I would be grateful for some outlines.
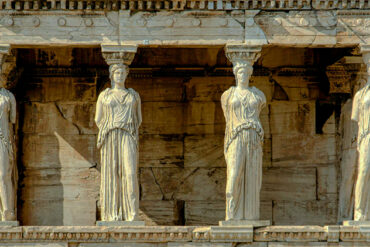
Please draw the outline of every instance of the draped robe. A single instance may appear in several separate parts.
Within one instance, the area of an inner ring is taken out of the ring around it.
[[[139,188],[137,176],[138,154],[138,129],[141,123],[141,106],[139,94],[132,89],[123,90],[118,93],[111,89],[107,89],[99,95],[97,103],[102,110],[102,116],[97,125],[99,129],[98,140],[98,147],[101,153],[101,186],[100,190],[101,216],[103,221],[132,221],[138,219],[139,197]]]
[[[266,102],[263,92],[254,87],[248,88],[248,93],[244,96],[240,95],[234,86],[225,91],[221,98],[221,102],[226,122],[224,152],[227,165],[226,205],[226,220],[259,220],[260,192],[262,180],[262,145],[264,133],[259,119],[259,115]]]
[[[11,124],[14,124],[16,120],[16,102],[13,94],[4,88],[0,88],[0,93],[0,208],[2,221],[11,221],[16,220],[16,198],[17,176],[17,168],[14,153],[14,141]]]
[[[356,93],[354,98],[352,110],[352,118],[358,125],[357,147],[358,155],[358,166],[357,179],[355,189],[354,220],[359,221],[369,221],[370,219],[370,147],[370,82],[368,82],[363,88]]]

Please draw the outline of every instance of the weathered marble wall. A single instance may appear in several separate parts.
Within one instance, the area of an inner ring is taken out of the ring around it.
[[[85,76],[81,73],[76,75],[69,75],[71,67],[84,70],[73,59],[72,49],[50,49],[48,50],[20,50],[20,62],[25,69],[23,77],[18,85],[17,96],[20,114],[20,146],[22,171],[21,176],[19,212],[22,224],[29,225],[91,225],[95,223],[96,208],[99,186],[99,172],[96,168],[97,152],[95,147],[97,130],[93,120],[93,114],[95,110],[96,92],[96,79],[92,76]]]
[[[197,49],[174,49],[155,48],[139,50],[132,65],[128,86],[134,88],[142,97],[143,124],[140,129],[140,193],[142,217],[151,225],[201,225],[216,224],[224,218],[224,206],[226,174],[223,149],[224,120],[219,100],[223,91],[234,84],[231,68],[221,48]],[[99,214],[99,155],[95,145],[97,129],[93,121],[96,97],[106,85],[107,69],[99,49],[74,49],[55,48],[51,49],[20,49],[18,53],[18,66],[24,68],[23,77],[15,89],[20,111],[20,151],[21,182],[19,194],[19,214],[22,225],[93,225]],[[336,224],[337,210],[336,120],[334,110],[335,103],[328,93],[328,82],[325,76],[325,66],[334,62],[346,51],[278,48],[266,48],[256,66],[252,84],[261,89],[267,97],[268,105],[260,115],[265,132],[263,185],[262,190],[262,219],[271,219],[274,224],[308,224]]]

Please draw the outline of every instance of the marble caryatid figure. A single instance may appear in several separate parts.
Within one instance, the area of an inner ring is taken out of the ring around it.
[[[354,197],[354,190],[356,178],[357,165],[356,158],[357,153],[356,148],[357,144],[356,144],[357,128],[357,124],[353,124],[353,122],[351,118],[353,101],[352,99],[348,99],[341,109],[341,112],[339,126],[339,133],[341,137],[340,146],[340,161],[341,175],[339,196],[338,217],[338,222],[342,222],[345,220],[349,220],[353,219]]]
[[[13,125],[16,121],[16,103],[14,95],[11,92],[4,88],[3,82],[0,82],[0,203],[1,221],[16,221],[16,197],[17,175],[17,167],[15,162]]]
[[[355,94],[352,110],[352,120],[357,122],[358,128],[357,142],[358,160],[357,178],[355,188],[354,217],[354,221],[370,221],[370,52],[367,52],[362,55],[367,66],[367,82],[365,86]]]
[[[236,80],[236,86],[233,86],[223,93],[221,100],[222,107],[226,121],[226,126],[224,144],[224,153],[227,165],[226,204],[226,221],[255,220],[259,220],[260,208],[260,192],[262,180],[262,146],[264,134],[259,117],[261,111],[267,102],[264,93],[255,87],[249,87],[249,80],[253,71],[253,65],[250,60],[237,59],[233,61],[233,70]]]
[[[97,147],[100,148],[101,158],[101,187],[100,192],[101,214],[102,221],[137,221],[139,210],[139,188],[137,176],[137,170],[139,153],[138,148],[138,130],[142,121],[141,110],[141,102],[139,94],[131,88],[125,88],[125,83],[129,70],[127,65],[123,64],[111,64],[109,68],[111,83],[111,88],[107,88],[99,95],[97,103],[95,120],[99,130]]]

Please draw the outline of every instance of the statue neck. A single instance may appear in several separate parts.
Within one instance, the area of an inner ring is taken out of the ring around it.
[[[239,89],[246,90],[244,89],[249,89],[249,84],[238,84],[237,87]]]
[[[123,86],[115,85],[113,89],[114,90],[128,90],[124,87],[126,86]]]

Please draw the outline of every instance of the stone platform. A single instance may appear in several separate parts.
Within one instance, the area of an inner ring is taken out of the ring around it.
[[[145,222],[143,221],[97,221],[96,224],[96,226],[115,226],[119,227],[136,226],[145,226]]]
[[[344,221],[343,224],[345,226],[363,226],[370,227],[370,221],[355,221],[352,220],[348,221]]]
[[[0,227],[2,226],[6,226],[15,227],[19,226],[19,221],[0,221]]]
[[[207,226],[198,227],[192,226],[154,226],[118,227],[96,226],[21,226],[19,227],[0,227],[0,246],[51,246],[66,247],[70,246],[77,247],[98,247],[136,246],[147,247],[151,246],[171,247],[180,246],[209,246],[232,247],[241,242],[238,246],[251,247],[275,247],[290,246],[303,247],[308,246],[312,247],[335,246],[347,247],[351,246],[362,247],[369,246],[370,240],[370,228],[352,226],[271,226],[254,229],[251,227],[229,227]]]
[[[272,225],[270,220],[229,220],[227,221],[220,221],[219,224],[221,226],[237,226],[241,227],[246,226],[259,227]]]

